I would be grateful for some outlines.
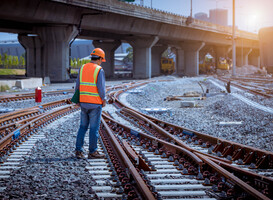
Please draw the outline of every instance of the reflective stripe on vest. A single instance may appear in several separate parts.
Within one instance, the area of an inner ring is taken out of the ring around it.
[[[88,63],[84,65],[83,65],[80,70],[80,102],[90,103],[97,104],[102,104],[102,101],[99,95],[97,85],[97,79],[99,72],[101,68],[100,66],[93,63]]]

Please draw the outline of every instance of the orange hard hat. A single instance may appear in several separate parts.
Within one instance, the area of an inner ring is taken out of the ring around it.
[[[98,56],[102,58],[102,62],[106,62],[105,57],[105,52],[100,48],[96,48],[92,51],[91,56],[93,55]]]

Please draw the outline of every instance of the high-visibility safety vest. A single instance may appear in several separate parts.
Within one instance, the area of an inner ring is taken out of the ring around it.
[[[80,102],[90,103],[95,104],[101,104],[103,103],[102,100],[99,95],[97,85],[97,79],[100,69],[101,71],[101,66],[98,65],[93,63],[88,63],[84,65],[83,65],[80,70],[80,84],[79,88],[80,92]]]

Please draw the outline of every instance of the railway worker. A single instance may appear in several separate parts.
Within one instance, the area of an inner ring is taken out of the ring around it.
[[[99,134],[99,130],[101,117],[102,107],[106,106],[105,83],[105,76],[104,71],[101,66],[100,66],[102,62],[106,62],[105,58],[105,54],[103,50],[99,48],[95,48],[91,54],[91,62],[84,65],[80,68],[75,90],[79,89],[79,99],[81,110],[81,114],[80,127],[77,134],[76,145],[76,157],[80,159],[85,158],[83,150],[84,140],[85,134],[89,125],[89,148],[88,159],[95,158],[103,158],[104,156],[97,151],[97,142]]]

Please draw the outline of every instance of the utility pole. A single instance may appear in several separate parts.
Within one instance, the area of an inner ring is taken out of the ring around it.
[[[151,9],[152,7],[152,0],[151,1]]]
[[[190,25],[193,21],[192,12],[192,0],[191,1],[191,5],[190,16],[187,17],[186,21],[186,25]]]
[[[192,0],[191,1],[191,12],[190,15],[192,19]]]
[[[144,4],[144,0],[140,0],[140,5],[143,6]]]
[[[235,35],[235,0],[233,0],[233,20],[232,35],[232,64],[233,62],[232,71],[232,76],[236,76],[236,50]]]

